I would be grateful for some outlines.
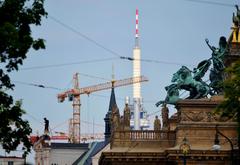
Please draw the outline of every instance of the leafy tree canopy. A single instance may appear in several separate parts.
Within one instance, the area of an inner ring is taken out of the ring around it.
[[[22,102],[20,101],[14,101],[12,97],[6,91],[14,89],[14,84],[12,84],[8,73],[18,70],[19,66],[23,64],[23,60],[27,57],[27,53],[31,47],[36,50],[45,49],[44,40],[42,39],[34,39],[31,35],[31,26],[33,25],[40,26],[42,17],[46,17],[47,14],[44,8],[44,0],[0,0],[0,143],[4,149],[8,152],[16,149],[19,144],[23,144],[22,150],[24,151],[23,157],[29,152],[31,148],[31,144],[29,140],[29,136],[32,131],[28,122],[28,121],[22,119],[22,115],[26,112],[21,108]]]
[[[235,117],[237,117],[238,113],[240,114],[240,74],[240,61],[238,61],[235,63],[230,67],[226,69],[226,73],[229,75],[227,79],[225,80],[223,84],[224,88],[224,95],[225,99],[222,103],[218,108],[219,114],[220,112],[222,116]]]
[[[217,107],[217,111],[216,112],[220,114],[220,115],[224,117],[228,117],[236,119],[238,124],[238,142],[240,142],[240,60],[239,60],[231,66],[226,69],[226,72],[228,76],[226,80],[223,83],[224,90],[224,94],[225,100]]]

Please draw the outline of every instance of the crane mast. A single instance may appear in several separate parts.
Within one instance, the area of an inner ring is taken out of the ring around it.
[[[69,101],[73,101],[73,117],[71,121],[70,120],[71,125],[68,127],[72,129],[70,131],[69,129],[70,135],[70,139],[72,143],[80,143],[80,105],[81,107],[80,99],[80,95],[83,94],[88,94],[99,91],[103,90],[110,89],[114,86],[115,87],[119,87],[129,85],[136,83],[145,82],[149,80],[146,77],[142,76],[135,77],[119,80],[114,80],[104,83],[96,85],[86,87],[82,88],[79,88],[79,84],[78,73],[75,73],[73,77],[73,85],[74,83],[73,89],[68,90],[57,95],[58,100],[59,102],[63,102],[67,96],[69,100]]]
[[[73,132],[72,139],[73,143],[80,143],[80,104],[81,106],[80,101],[80,95],[73,95],[75,96],[71,96],[73,100],[73,124],[72,122],[73,126],[73,130],[72,134]],[[76,73],[73,78],[74,84],[74,90],[79,90],[79,86],[78,73]]]

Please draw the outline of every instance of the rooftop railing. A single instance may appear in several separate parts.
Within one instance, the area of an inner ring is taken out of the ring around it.
[[[113,147],[116,146],[127,147],[132,145],[132,144],[137,142],[139,146],[143,146],[150,145],[149,141],[150,143],[151,141],[151,145],[159,145],[163,147],[173,147],[175,144],[176,136],[175,131],[161,130],[157,131],[151,130],[130,130],[128,131],[115,131],[112,136],[112,143],[111,143]]]

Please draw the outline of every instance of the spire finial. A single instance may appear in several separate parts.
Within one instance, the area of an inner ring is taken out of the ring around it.
[[[114,87],[114,84],[116,80],[115,79],[114,68],[114,64],[112,62],[112,82],[111,80],[112,84],[112,87]]]

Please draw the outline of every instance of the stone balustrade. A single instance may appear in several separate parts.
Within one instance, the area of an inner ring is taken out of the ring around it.
[[[176,136],[175,135],[175,131],[159,130],[160,131],[148,130],[133,130],[129,131],[115,131],[112,136],[111,145],[111,147],[122,147],[129,146],[133,145],[134,147],[137,143],[138,147],[142,147],[152,145],[158,147],[173,147],[175,143]]]

